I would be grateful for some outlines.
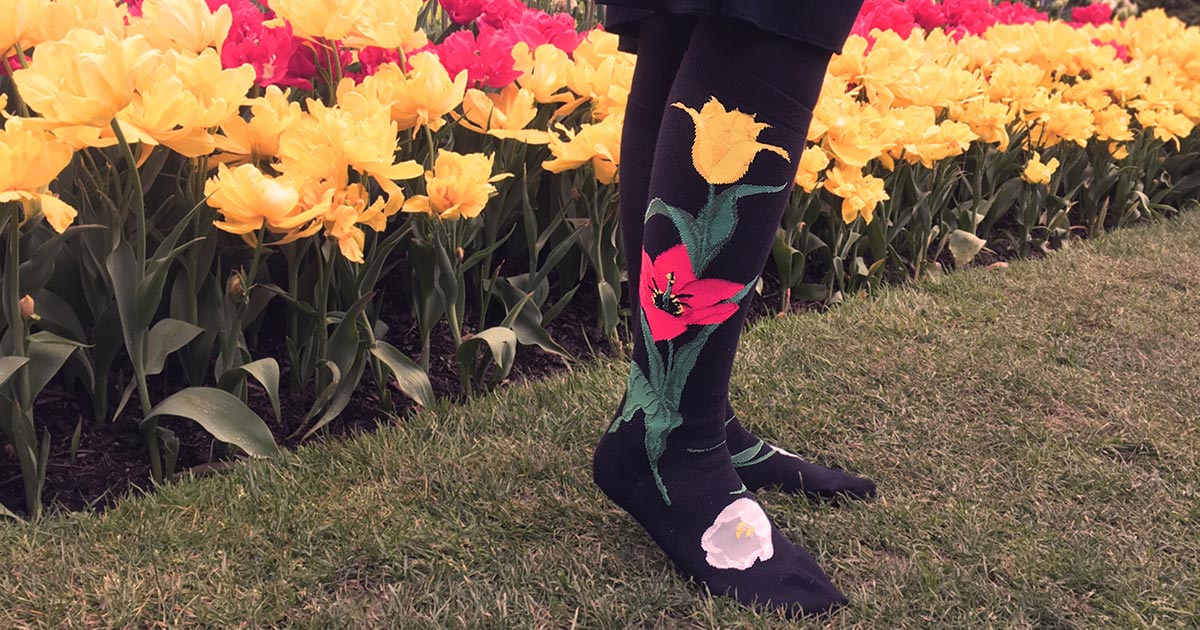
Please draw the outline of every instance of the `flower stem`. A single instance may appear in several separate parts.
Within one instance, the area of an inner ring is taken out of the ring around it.
[[[19,460],[25,494],[26,508],[33,519],[40,517],[42,477],[37,472],[42,466],[38,461],[37,435],[33,420],[33,405],[30,381],[30,366],[20,369],[16,381],[17,404],[20,410],[11,420],[13,426],[7,427]],[[20,311],[20,221],[21,209],[19,204],[10,204],[12,212],[7,224],[7,255],[4,272],[4,305],[9,322],[12,341],[12,356],[21,358],[28,357],[28,326]]]
[[[428,125],[423,125],[424,130],[428,146],[427,163],[428,169],[433,171],[436,159],[436,147],[433,133]]]
[[[135,252],[139,267],[144,268],[147,253],[146,234],[146,221],[142,186],[136,160],[134,156],[130,145],[124,135],[117,120],[114,118],[110,125],[113,130],[130,169],[131,184],[133,189],[133,197],[132,201],[137,221],[137,228],[134,238]]]

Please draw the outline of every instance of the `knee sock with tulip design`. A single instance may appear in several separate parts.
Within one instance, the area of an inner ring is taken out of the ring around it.
[[[744,603],[796,613],[824,612],[846,602],[805,549],[790,542],[770,521],[735,469],[726,439],[726,400],[732,363],[745,314],[745,297],[754,287],[767,255],[796,168],[791,159],[802,151],[808,120],[788,120],[811,112],[764,82],[729,71],[714,82],[712,62],[690,53],[676,79],[658,143],[646,215],[638,286],[640,317],[625,399],[594,455],[594,479],[602,490],[641,524],[683,573],[697,580],[714,593],[732,596]],[[724,104],[714,95],[713,84],[722,85],[722,95],[742,96],[776,114],[770,125]]]
[[[872,480],[838,469],[817,465],[761,439],[743,427],[731,408],[727,407],[726,438],[733,464],[739,476],[750,490],[776,489],[795,494],[802,494],[815,501],[825,501],[836,503],[844,499],[867,499],[876,496],[876,486]]]
[[[621,197],[621,225],[631,286],[637,287],[644,254],[642,245],[645,214],[647,208],[650,173],[656,151],[656,142],[669,95],[661,86],[671,84],[695,26],[694,18],[663,14],[643,23],[643,44],[626,113],[622,142]],[[745,428],[726,401],[726,440],[738,475],[750,490],[773,489],[804,495],[813,500],[837,501],[843,498],[863,499],[875,496],[875,485],[871,480],[842,471],[817,465],[764,441]],[[811,81],[819,81],[825,66],[818,59],[795,65],[806,69]],[[635,287],[630,293],[630,312],[638,319],[640,296]],[[807,108],[814,104],[818,91],[810,89],[807,94],[797,96]]]

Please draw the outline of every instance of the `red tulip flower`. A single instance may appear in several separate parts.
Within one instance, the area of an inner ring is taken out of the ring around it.
[[[643,251],[639,292],[640,302],[654,341],[670,340],[684,333],[689,325],[707,325],[723,323],[738,310],[738,305],[728,301],[745,288],[738,283],[717,279],[696,279],[686,245],[680,244],[662,253],[654,261]]]

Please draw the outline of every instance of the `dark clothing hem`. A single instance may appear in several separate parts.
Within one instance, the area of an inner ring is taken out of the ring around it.
[[[606,29],[620,36],[620,50],[636,53],[640,20],[657,12],[695,16],[717,15],[747,22],[764,31],[819,47],[840,54],[863,1],[830,2],[805,0],[599,0],[607,6]]]

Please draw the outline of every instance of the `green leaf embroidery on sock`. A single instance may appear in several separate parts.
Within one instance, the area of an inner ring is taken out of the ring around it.
[[[610,426],[609,432],[615,432],[623,425],[631,422],[639,409],[643,411],[644,441],[649,466],[665,503],[671,505],[670,496],[658,468],[658,463],[665,451],[667,437],[684,423],[679,409],[684,387],[695,367],[701,351],[720,324],[704,326],[694,338],[676,352],[674,342],[668,342],[668,356],[665,364],[651,337],[648,323],[643,313],[641,320],[641,330],[646,343],[650,375],[644,374],[637,362],[632,362],[627,386],[625,403],[621,412]],[[752,281],[730,300],[735,303],[740,302],[757,282]]]
[[[759,438],[756,444],[737,453],[732,455],[731,460],[735,466],[743,466],[754,460],[758,457],[761,451],[765,446],[765,442]],[[768,452],[773,453],[773,451],[768,450]]]
[[[732,460],[735,467],[744,467],[756,465],[776,455],[776,451],[772,449],[768,448],[765,454],[759,455],[762,448],[765,447],[765,443],[760,439],[758,444],[741,452],[737,455],[733,456]]]
[[[695,454],[710,452],[718,449],[727,443],[727,440],[722,440],[722,441],[711,447],[699,449],[695,449],[691,448],[687,449],[687,452]]]
[[[735,495],[743,493],[748,491],[748,489],[745,485],[744,482],[741,487],[737,490],[729,492],[730,495]]]
[[[668,341],[667,358],[665,364],[651,334],[648,321],[643,313],[641,319],[641,332],[647,348],[649,374],[645,374],[635,361],[632,365],[623,409],[608,430],[613,433],[623,425],[631,422],[638,410],[643,411],[644,441],[649,465],[665,504],[671,505],[670,495],[660,475],[658,463],[665,451],[668,435],[684,423],[679,410],[684,388],[705,345],[720,324],[705,325],[695,337],[676,351],[675,343]],[[743,197],[782,191],[787,186],[758,186],[746,184],[732,185],[717,195],[716,187],[710,183],[708,199],[696,217],[655,197],[647,208],[645,221],[656,215],[666,216],[676,227],[691,259],[694,274],[699,277],[731,239],[738,222],[737,202]],[[750,292],[757,282],[757,277],[728,301],[737,304]]]
[[[710,185],[708,199],[705,205],[696,216],[672,206],[657,197],[651,201],[646,212],[646,221],[656,215],[664,215],[674,223],[693,263],[693,270],[697,277],[701,277],[706,268],[731,239],[738,222],[737,202],[744,197],[782,191],[786,186],[763,186],[740,184],[728,187],[717,195],[715,186]]]

